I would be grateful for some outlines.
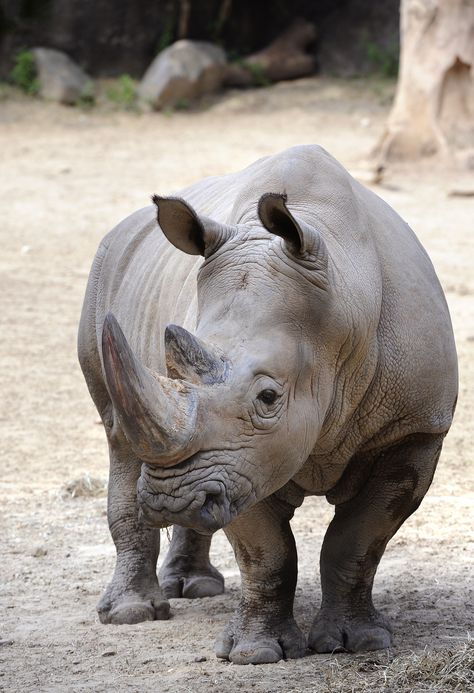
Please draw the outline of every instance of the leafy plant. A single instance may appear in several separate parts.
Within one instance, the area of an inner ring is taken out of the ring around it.
[[[271,85],[271,80],[267,76],[263,67],[258,63],[248,63],[244,61],[243,63],[243,67],[248,70],[251,74],[254,82],[256,86],[265,87]]]
[[[174,19],[169,17],[159,38],[157,46],[157,54],[159,53],[169,46],[170,46],[173,41],[174,37]]]
[[[89,80],[86,84],[81,93],[75,104],[77,106],[86,110],[87,110],[93,107],[95,103],[95,89],[93,81]]]
[[[366,54],[368,59],[377,71],[385,77],[397,77],[399,64],[398,47],[395,42],[386,47],[381,46],[372,41],[366,41]]]
[[[28,94],[33,95],[37,94],[39,90],[39,83],[35,61],[32,51],[22,50],[17,53],[15,60],[15,64],[10,74],[11,82]]]
[[[258,63],[252,62],[247,62],[244,58],[230,54],[230,62],[235,65],[247,71],[251,76],[253,85],[260,87],[270,86],[272,82],[267,76],[263,67],[263,66]]]
[[[176,110],[179,110],[184,111],[189,109],[191,105],[190,100],[185,97],[181,97],[176,101],[175,106],[174,106]]]
[[[130,109],[135,105],[136,95],[136,89],[134,80],[127,74],[123,74],[117,79],[116,83],[108,88],[106,92],[106,95],[109,100],[126,109]]]

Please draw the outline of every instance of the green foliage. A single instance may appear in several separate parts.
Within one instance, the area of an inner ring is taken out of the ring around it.
[[[173,105],[169,105],[161,109],[161,113],[166,117],[172,117],[176,113],[180,111],[186,111],[191,108],[191,104],[190,100],[184,97],[180,97]]]
[[[247,63],[244,61],[242,66],[246,69],[251,73],[253,81],[256,86],[265,87],[270,85],[271,81],[266,75],[264,69],[260,64],[256,63]]]
[[[174,39],[174,20],[171,18],[169,18],[166,23],[162,32],[159,38],[157,48],[157,54],[159,53],[169,46],[170,46]]]
[[[254,85],[258,87],[264,87],[269,86],[273,83],[267,76],[263,67],[259,64],[246,62],[245,58],[230,55],[230,60],[232,63],[244,69],[250,73]]]
[[[189,99],[188,99],[184,97],[180,97],[182,98],[178,99],[174,106],[176,110],[187,110],[189,109],[191,105]]]
[[[124,109],[130,109],[135,106],[136,96],[136,89],[134,80],[127,74],[122,74],[117,80],[115,84],[107,89],[106,94],[108,99]]]
[[[15,57],[15,64],[10,74],[11,82],[28,94],[33,95],[37,94],[39,90],[39,82],[37,77],[37,73],[34,56],[31,51],[25,50],[20,50]]]
[[[366,53],[368,59],[378,73],[385,77],[393,77],[397,76],[399,63],[398,47],[395,42],[391,43],[388,47],[381,46],[372,41],[367,41],[365,45]]]
[[[85,110],[87,110],[93,107],[95,103],[95,91],[94,84],[92,80],[91,80],[86,83],[85,87],[76,102],[75,105]]]

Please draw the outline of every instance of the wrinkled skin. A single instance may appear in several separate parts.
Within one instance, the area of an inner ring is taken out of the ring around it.
[[[391,628],[372,603],[372,581],[387,542],[420,503],[431,482],[444,438],[451,423],[457,391],[456,355],[447,306],[430,261],[408,226],[380,199],[362,187],[320,147],[304,145],[261,160],[238,174],[209,179],[180,192],[178,198],[155,198],[155,206],[135,213],[110,233],[100,245],[91,273],[79,331],[79,357],[89,389],[103,420],[110,446],[109,523],[117,551],[116,571],[98,607],[103,623],[128,623],[169,617],[167,597],[216,595],[223,591],[223,578],[209,562],[210,535],[222,526],[234,549],[242,577],[242,595],[237,611],[216,644],[216,655],[236,663],[263,663],[304,654],[307,645],[316,652],[361,651],[389,647]],[[322,604],[306,640],[292,616],[298,563],[289,521],[306,494],[324,495],[336,508],[320,553]],[[157,581],[156,562],[159,550],[159,527],[175,524],[170,550]]]

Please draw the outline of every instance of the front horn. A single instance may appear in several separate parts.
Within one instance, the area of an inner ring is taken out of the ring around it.
[[[191,386],[155,374],[141,364],[133,353],[115,317],[110,312],[105,318],[102,334],[102,350],[106,384],[121,426],[136,455],[143,461],[160,466],[171,466],[194,454],[199,448],[195,440],[197,405],[197,397]]]

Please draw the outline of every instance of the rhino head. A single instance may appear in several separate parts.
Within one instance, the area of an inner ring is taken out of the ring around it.
[[[170,242],[183,252],[205,256],[198,277],[198,314],[196,336],[179,326],[169,325],[164,333],[168,377],[160,376],[139,363],[114,317],[110,313],[104,322],[102,347],[105,375],[113,406],[127,439],[143,463],[138,486],[139,505],[146,521],[158,527],[174,523],[211,533],[286,484],[302,466],[315,446],[331,396],[330,377],[326,348],[336,312],[329,309],[327,248],[319,232],[287,209],[285,195],[268,194],[259,199],[258,218],[252,224],[229,227],[197,214],[187,203],[177,198],[153,198],[158,210],[158,222]]]

